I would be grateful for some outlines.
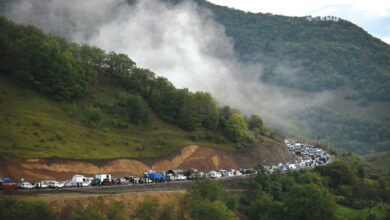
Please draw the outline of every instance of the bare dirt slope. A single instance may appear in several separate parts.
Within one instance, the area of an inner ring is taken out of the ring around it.
[[[195,168],[202,171],[208,171],[222,168],[226,169],[231,168],[249,167],[258,163],[267,164],[276,164],[280,162],[292,161],[295,157],[285,147],[275,142],[266,145],[260,144],[245,152],[228,151],[207,147],[201,147],[194,145],[184,147],[178,153],[163,158],[155,159],[131,159],[127,158],[106,160],[81,160],[59,159],[52,158],[48,159],[35,159],[3,158],[0,162],[0,175],[16,180],[23,178],[33,181],[47,179],[56,179],[60,180],[69,179],[75,174],[82,174],[88,176],[93,176],[98,173],[109,173],[115,176],[132,175],[141,175],[144,171],[152,169],[153,170],[186,169]]]

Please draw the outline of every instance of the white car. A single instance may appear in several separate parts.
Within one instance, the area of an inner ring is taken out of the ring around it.
[[[35,187],[30,183],[26,181],[19,183],[19,187],[22,189],[31,189]]]
[[[49,187],[52,188],[60,188],[64,187],[64,184],[62,182],[54,181],[50,181],[49,183]]]
[[[181,174],[179,174],[174,178],[178,181],[186,180],[187,178],[187,177]]]
[[[220,178],[222,176],[220,172],[215,171],[211,171],[209,174],[210,178],[214,179],[215,178]]]
[[[41,181],[39,182],[35,182],[34,185],[35,188],[48,188],[49,186],[47,181]]]

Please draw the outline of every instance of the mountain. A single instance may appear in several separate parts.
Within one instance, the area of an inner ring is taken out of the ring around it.
[[[263,72],[257,73],[259,87],[264,83],[283,88],[303,91],[302,96],[324,92],[328,92],[337,98],[328,101],[321,105],[311,105],[306,102],[307,108],[292,116],[284,117],[284,121],[290,125],[281,125],[271,119],[269,123],[282,128],[285,135],[298,136],[308,139],[321,139],[325,142],[331,142],[340,150],[345,150],[362,154],[378,151],[390,151],[390,45],[374,37],[358,26],[344,19],[330,16],[324,17],[292,17],[269,14],[245,12],[231,8],[215,5],[203,0],[193,0],[201,7],[206,8],[212,12],[214,20],[224,26],[226,35],[232,38],[234,43],[234,48],[240,60],[248,64],[259,62],[264,64]],[[167,1],[176,4],[181,1],[171,1]]]
[[[283,87],[291,87],[307,91],[319,91],[339,88],[349,81],[357,92],[349,97],[355,99],[364,98],[370,100],[390,101],[390,46],[379,39],[373,37],[361,28],[347,20],[330,16],[326,17],[292,17],[259,13],[250,13],[211,4],[203,0],[194,0],[200,5],[212,11],[216,21],[224,26],[227,35],[234,39],[234,46],[236,51],[241,59],[248,62],[255,62],[260,61],[266,64],[265,70],[261,77],[263,81]],[[278,65],[284,62],[297,72],[293,78],[285,71],[278,71]]]
[[[191,92],[186,89],[176,89],[167,78],[157,76],[149,70],[140,68],[126,55],[106,52],[98,48],[70,42],[63,38],[46,34],[36,27],[16,24],[1,16],[0,21],[0,89],[0,102],[1,132],[0,150],[3,156],[9,156],[29,158],[34,157],[53,157],[77,159],[101,159],[125,157],[154,158],[170,154],[187,145],[196,145],[213,147],[233,151],[245,151],[260,145],[282,148],[280,137],[264,125],[260,116],[255,115],[244,117],[228,106],[218,106],[212,96],[205,92]]]
[[[158,3],[165,2],[165,6],[158,5],[163,10],[186,8],[187,3],[197,5],[190,10],[201,11],[198,15],[203,16],[205,24],[209,19],[225,29],[223,33],[232,41],[234,55],[240,67],[251,69],[234,72],[234,77],[217,79],[215,87],[224,88],[225,84],[239,84],[238,88],[226,97],[219,97],[220,90],[211,91],[219,103],[228,104],[247,114],[255,113],[262,115],[268,125],[280,129],[283,135],[305,139],[309,139],[329,144],[341,151],[350,151],[361,154],[390,151],[390,83],[390,46],[378,39],[373,37],[361,28],[354,24],[341,18],[329,17],[295,17],[258,13],[251,13],[212,4],[204,0],[151,0],[146,4],[150,7]],[[111,29],[100,29],[123,19],[115,16],[125,16],[120,10],[127,7],[108,4],[108,15],[100,11],[90,14],[91,10],[75,9],[71,6],[65,6],[56,0],[39,0],[29,1],[19,0],[17,1],[2,1],[3,9],[0,13],[20,22],[37,25],[46,32],[72,39],[78,37],[88,39],[98,36],[102,30],[109,31]],[[151,22],[146,18],[147,22],[139,24],[147,26],[138,29],[151,29],[162,35],[151,38],[152,42],[145,42],[138,38],[129,38],[144,46],[153,44],[149,47],[162,47],[158,44],[164,41],[164,19]],[[117,3],[135,5],[133,12],[137,15],[148,14],[144,7],[135,7],[140,1],[129,0]],[[13,5],[20,5],[16,14],[8,13],[16,11],[9,9]],[[126,34],[137,36],[137,27]],[[212,56],[208,61],[218,60],[217,56]],[[208,82],[206,76],[212,72],[206,72],[203,81]],[[22,7],[26,2],[32,7]],[[164,63],[164,67],[176,64]],[[233,97],[236,93],[243,93],[237,97]],[[241,102],[232,106],[237,99]],[[183,12],[193,16],[188,10]],[[178,118],[171,115],[167,118]],[[204,33],[205,38],[211,37]],[[175,45],[161,45],[165,47]],[[189,47],[181,50],[193,49]],[[75,11],[70,13],[69,8]]]

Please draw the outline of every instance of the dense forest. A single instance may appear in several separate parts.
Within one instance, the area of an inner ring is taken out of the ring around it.
[[[227,35],[234,40],[234,47],[238,57],[245,63],[258,62],[264,63],[264,68],[259,80],[281,87],[293,88],[310,92],[315,92],[340,88],[353,88],[343,93],[345,100],[354,100],[358,104],[357,108],[366,108],[371,101],[385,101],[387,107],[390,100],[390,46],[380,40],[373,37],[361,28],[344,19],[332,17],[290,17],[270,14],[245,12],[231,8],[215,5],[203,0],[194,0],[197,4],[208,9],[213,13],[212,18],[224,26]],[[365,115],[354,115],[344,111],[339,113],[338,109],[326,107],[313,107],[305,110],[287,120],[294,124],[295,130],[305,130],[304,138],[322,137],[330,140],[337,149],[363,154],[386,151],[390,151],[390,129],[389,114],[377,120],[371,120]],[[290,131],[287,127],[282,127],[283,134],[293,136],[297,136],[303,133]],[[166,0],[174,4],[181,2],[181,0]]]
[[[284,173],[276,171],[271,174],[260,164],[255,168],[256,174],[247,179],[242,179],[236,183],[242,189],[240,193],[234,192],[228,192],[222,182],[217,180],[201,179],[194,181],[182,195],[161,201],[156,197],[150,196],[130,206],[122,201],[105,200],[104,196],[96,197],[91,197],[87,200],[83,200],[84,207],[70,204],[55,209],[43,202],[27,200],[16,200],[17,197],[7,196],[0,198],[0,219],[17,219],[28,216],[26,219],[165,219],[193,219],[206,220],[249,219],[253,220],[264,219],[321,219],[325,220],[342,219],[390,219],[390,176],[385,174],[374,174],[369,172],[358,157],[343,154],[342,159],[325,166],[316,167],[313,171],[303,170]]]
[[[318,91],[338,88],[344,85],[347,79],[352,82],[353,88],[357,90],[358,94],[349,94],[355,99],[361,99],[390,101],[390,71],[389,67],[390,57],[390,46],[378,39],[374,38],[361,28],[348,21],[339,18],[299,17],[291,17],[259,13],[249,13],[212,4],[202,0],[195,0],[198,4],[211,10],[217,22],[224,25],[227,35],[233,38],[236,52],[242,60],[249,62],[262,62],[266,65],[260,80],[285,87],[295,88],[308,91]],[[292,76],[285,71],[280,71],[279,65],[286,65],[296,73]]]
[[[312,107],[300,113],[294,117],[295,122],[301,127],[310,130],[311,135],[320,139],[326,139],[329,141],[340,150],[352,152],[360,154],[367,154],[371,152],[381,152],[389,150],[390,142],[390,119],[387,118],[381,122],[366,119],[358,117],[345,113],[338,113],[327,108],[319,107]]]
[[[128,122],[135,124],[146,124],[150,123],[151,111],[162,120],[189,131],[194,131],[193,140],[208,139],[217,142],[224,142],[231,141],[239,150],[249,147],[264,136],[275,137],[273,133],[265,127],[260,116],[255,115],[244,117],[228,106],[220,107],[209,93],[203,92],[190,92],[186,89],[177,89],[166,78],[157,76],[149,70],[140,68],[126,55],[106,52],[94,47],[69,42],[63,38],[45,34],[40,30],[32,26],[17,25],[4,18],[0,18],[0,73],[15,82],[20,86],[34,90],[54,100],[70,102],[81,99],[89,93],[91,88],[99,82],[107,82],[113,86],[122,88],[130,93],[126,95],[119,95],[119,102],[109,104],[94,100],[86,108],[87,125],[91,126],[103,120],[102,109],[107,113],[121,115],[128,119],[123,122],[115,122],[116,126],[121,127]],[[221,138],[214,133],[223,134],[226,138]]]

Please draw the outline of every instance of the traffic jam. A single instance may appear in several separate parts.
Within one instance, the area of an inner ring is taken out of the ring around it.
[[[190,181],[202,178],[208,178],[212,179],[229,178],[256,175],[257,171],[252,168],[242,169],[226,169],[214,170],[207,172],[198,171],[197,169],[181,170],[183,169],[174,169],[166,171],[157,171],[149,170],[144,172],[142,176],[130,176],[114,177],[110,174],[97,174],[93,177],[90,177],[79,174],[74,175],[72,179],[59,181],[57,180],[43,180],[32,183],[22,178],[21,180],[16,182],[6,177],[0,179],[0,190],[41,189],[51,188],[55,189],[67,187],[94,187],[116,185],[145,184],[161,183],[166,182]],[[332,156],[322,149],[314,147],[314,145],[306,142],[289,139],[285,139],[284,142],[289,151],[295,155],[295,161],[287,163],[280,163],[276,165],[265,165],[264,168],[267,172],[272,173],[276,171],[284,172],[290,170],[294,170],[308,168],[313,168],[316,166],[323,165],[331,162]]]

